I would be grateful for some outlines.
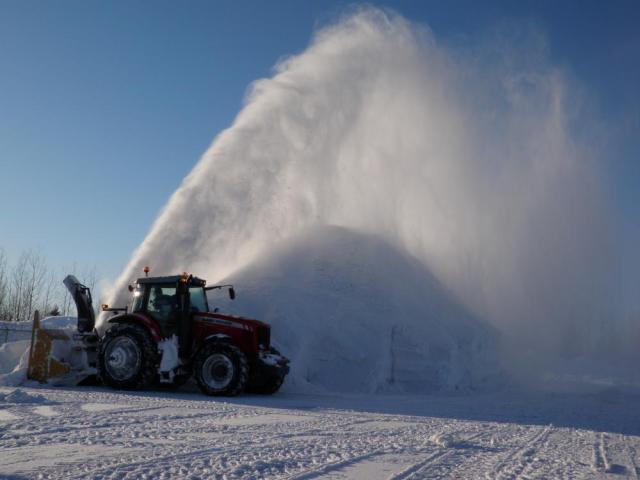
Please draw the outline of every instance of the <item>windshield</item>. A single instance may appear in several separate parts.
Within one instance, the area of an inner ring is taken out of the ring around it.
[[[201,287],[192,287],[189,289],[190,297],[190,303],[191,311],[198,312],[208,312],[208,306],[206,297],[204,289]]]
[[[143,309],[143,300],[144,294],[143,296],[144,291],[141,285],[136,285],[135,289],[133,292],[132,302],[131,307],[131,311],[134,312],[139,311]]]

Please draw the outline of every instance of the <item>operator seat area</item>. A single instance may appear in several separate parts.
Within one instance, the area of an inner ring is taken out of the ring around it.
[[[178,333],[179,314],[177,302],[176,287],[164,287],[156,286],[150,291],[147,309],[148,314],[157,322],[160,327],[163,337],[166,338]]]

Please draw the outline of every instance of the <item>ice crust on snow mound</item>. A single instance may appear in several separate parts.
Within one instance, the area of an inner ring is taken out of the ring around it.
[[[265,257],[226,279],[238,286],[239,298],[233,303],[221,295],[210,294],[210,303],[232,313],[256,317],[272,324],[272,343],[291,359],[291,372],[285,384],[288,391],[321,390],[351,392],[427,392],[452,389],[480,389],[494,386],[500,378],[496,349],[496,333],[488,324],[470,314],[419,261],[377,237],[338,227],[316,227],[284,243]]]

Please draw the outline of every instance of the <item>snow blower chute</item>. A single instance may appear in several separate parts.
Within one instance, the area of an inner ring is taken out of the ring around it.
[[[68,328],[55,328],[55,320],[61,317],[50,317],[42,323],[38,311],[34,314],[27,378],[43,383],[75,385],[96,374],[96,357],[99,338],[94,330],[95,320],[89,288],[83,285],[72,275],[68,275],[63,282],[75,302],[78,314],[76,330]]]

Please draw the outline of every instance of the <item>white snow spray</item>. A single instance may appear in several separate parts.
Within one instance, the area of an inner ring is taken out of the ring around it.
[[[230,128],[222,132],[172,196],[113,288],[121,293],[148,263],[158,275],[190,271],[213,282],[233,278],[235,273],[269,257],[273,249],[315,227],[336,226],[381,239],[427,268],[465,308],[499,329],[510,365],[533,367],[537,360],[553,358],[601,358],[605,337],[610,353],[620,348],[606,305],[612,247],[608,234],[607,205],[594,152],[574,131],[580,120],[568,80],[549,62],[544,41],[534,30],[516,36],[505,32],[462,49],[439,44],[429,29],[386,11],[365,7],[316,32],[308,49],[277,64],[272,78],[257,80],[250,88],[245,105]]]

